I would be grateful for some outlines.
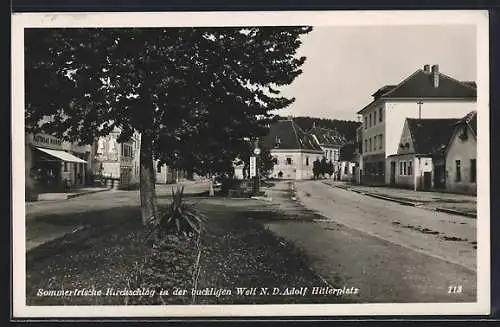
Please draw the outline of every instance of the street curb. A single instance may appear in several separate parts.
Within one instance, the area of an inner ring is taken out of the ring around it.
[[[451,214],[464,216],[477,219],[477,214],[470,213],[458,211],[457,210],[441,208],[435,208],[434,210],[438,212],[441,212]]]
[[[415,202],[407,201],[396,199],[390,197],[382,196],[377,194],[369,193],[361,193],[360,191],[360,194],[362,194],[376,198],[377,198],[393,202],[400,203],[398,204],[409,206],[416,207],[421,205],[421,203]]]
[[[251,199],[260,200],[266,201],[268,202],[272,202],[272,198],[260,196],[252,196]]]
[[[110,191],[111,189],[109,188],[107,189],[98,190],[87,192],[77,193],[73,194],[69,194],[66,198],[67,199],[69,199],[85,195],[93,194],[106,191]]]
[[[432,211],[441,212],[450,214],[463,216],[471,218],[477,218],[477,214],[463,212],[451,209],[439,208],[430,208],[422,206],[423,203],[407,201],[396,199],[389,197],[383,196],[376,194],[346,188],[337,186],[336,187],[346,190],[354,192],[360,194],[393,202],[408,206],[417,207],[427,210]]]

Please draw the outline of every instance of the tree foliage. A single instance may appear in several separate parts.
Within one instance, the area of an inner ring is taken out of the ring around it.
[[[331,178],[334,172],[334,165],[332,161],[330,159],[327,165],[327,169],[326,172],[329,176]]]
[[[244,27],[240,28],[147,28],[25,29],[26,129],[32,132],[44,131],[70,141],[90,144],[99,136],[106,135],[116,128],[120,129],[119,141],[128,140],[136,131],[141,133],[141,202],[143,221],[157,218],[152,161],[154,157],[174,167],[202,174],[226,171],[230,168],[232,160],[246,151],[247,147],[244,137],[262,136],[267,133],[267,124],[274,116],[269,112],[289,106],[295,100],[280,96],[279,87],[291,83],[300,73],[306,57],[296,57],[296,51],[301,44],[300,36],[311,31],[311,27]]]
[[[313,175],[314,179],[318,179],[321,173],[321,162],[318,157],[313,163]]]

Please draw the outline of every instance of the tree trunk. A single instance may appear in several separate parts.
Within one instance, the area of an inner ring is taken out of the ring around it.
[[[143,226],[149,227],[158,217],[158,211],[155,187],[155,178],[153,166],[152,137],[149,133],[144,133],[141,138],[140,155],[140,189],[141,211]]]

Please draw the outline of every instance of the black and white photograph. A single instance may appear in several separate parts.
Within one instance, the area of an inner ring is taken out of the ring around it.
[[[295,316],[488,314],[490,309],[489,150],[489,64],[487,11],[450,11],[324,12],[46,13],[12,15],[12,49],[13,285],[14,317],[106,317]]]

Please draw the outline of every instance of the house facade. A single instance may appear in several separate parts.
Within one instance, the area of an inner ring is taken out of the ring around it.
[[[476,107],[476,87],[474,82],[468,82],[459,81],[440,72],[438,65],[425,65],[423,69],[418,70],[400,83],[396,85],[387,85],[376,91],[373,95],[373,101],[358,112],[362,117],[363,127],[362,158],[363,163],[361,167],[363,182],[369,184],[390,184],[390,175],[386,168],[385,159],[390,155],[397,154],[402,128],[406,118],[461,118]]]
[[[416,190],[441,190],[445,188],[444,160],[446,147],[453,132],[458,119],[418,119],[406,118],[398,146],[397,154],[389,155],[386,160],[386,171],[388,171],[389,181],[389,185],[402,188],[408,188]]]
[[[93,166],[93,174],[104,182],[106,186],[116,188],[125,188],[131,185],[139,182],[139,161],[140,137],[138,133],[134,134],[129,141],[118,143],[118,137],[121,131],[117,128],[105,136],[99,137],[94,144]]]
[[[341,135],[335,130],[319,127],[314,123],[312,128],[308,132],[315,140],[319,144],[321,148],[324,152],[324,156],[327,161],[332,161],[334,167],[338,167],[340,152],[341,147],[346,143],[345,137]]]
[[[155,184],[174,184],[186,179],[186,173],[185,171],[173,168],[165,164],[160,163],[160,161],[156,160],[154,161],[155,175]]]
[[[274,166],[270,176],[277,179],[289,179],[296,180],[313,178],[313,162],[318,159],[321,160],[324,155],[324,151],[312,136],[305,132],[290,117],[285,120],[280,120],[271,126],[268,135],[262,138],[262,146],[269,149],[274,161]]]
[[[477,114],[474,110],[457,123],[446,150],[446,189],[451,192],[473,194],[477,194],[477,166],[476,162],[477,156]]]
[[[355,142],[348,142],[341,147],[339,161],[337,171],[336,179],[338,180],[351,182],[355,181],[356,155],[356,146]]]
[[[34,193],[63,191],[69,188],[82,187],[91,183],[89,179],[90,174],[91,154],[91,145],[86,145],[82,146],[77,144],[64,141],[59,138],[49,134],[41,133],[34,134],[30,133],[25,133],[25,181],[28,192]]]

